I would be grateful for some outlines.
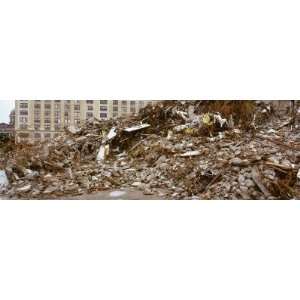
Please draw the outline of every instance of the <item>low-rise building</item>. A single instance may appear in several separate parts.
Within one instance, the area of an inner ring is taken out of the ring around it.
[[[14,127],[12,125],[5,123],[0,123],[0,135],[3,136],[13,136],[14,132]]]

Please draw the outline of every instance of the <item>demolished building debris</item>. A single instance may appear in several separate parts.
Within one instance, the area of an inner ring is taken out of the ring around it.
[[[65,133],[50,142],[37,145],[15,145],[5,153],[5,159],[1,162],[0,191],[11,198],[38,199],[50,199],[85,194],[105,190],[114,190],[122,188],[133,188],[143,191],[145,195],[157,194],[161,199],[300,199],[300,130],[292,130],[283,124],[289,122],[287,115],[275,116],[272,105],[253,101],[162,101],[153,106],[147,106],[136,116],[104,121],[90,119],[79,128],[66,128]]]

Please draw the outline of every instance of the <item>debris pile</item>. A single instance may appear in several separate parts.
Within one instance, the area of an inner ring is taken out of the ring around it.
[[[12,198],[28,198],[47,199],[85,194],[103,190],[112,190],[122,188],[140,189],[146,195],[158,195],[158,198],[179,199],[300,199],[300,130],[292,130],[283,124],[287,123],[286,115],[280,118],[274,116],[271,103],[267,105],[253,101],[163,101],[155,105],[144,108],[138,116],[105,121],[94,119],[89,120],[80,128],[68,128],[63,135],[48,143],[36,145],[16,145],[7,155],[0,173],[0,191]]]

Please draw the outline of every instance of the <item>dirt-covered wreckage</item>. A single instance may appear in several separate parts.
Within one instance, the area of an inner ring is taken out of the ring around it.
[[[294,120],[287,114],[277,112],[272,103],[253,101],[162,101],[153,106],[147,106],[136,116],[104,121],[91,119],[79,128],[66,128],[65,133],[50,142],[36,145],[5,145],[2,155],[0,178],[0,192],[13,199],[53,199],[92,193],[97,191],[129,188],[141,190],[145,195],[156,195],[160,199],[300,199],[300,127],[294,126]]]

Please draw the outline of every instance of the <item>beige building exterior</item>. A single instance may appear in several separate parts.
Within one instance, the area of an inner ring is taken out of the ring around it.
[[[142,108],[146,105],[151,103],[153,101],[115,100],[15,100],[15,121],[16,143],[29,143],[49,140],[58,136],[63,132],[64,128],[74,125],[75,126],[88,119],[93,117],[104,120],[137,113]]]

